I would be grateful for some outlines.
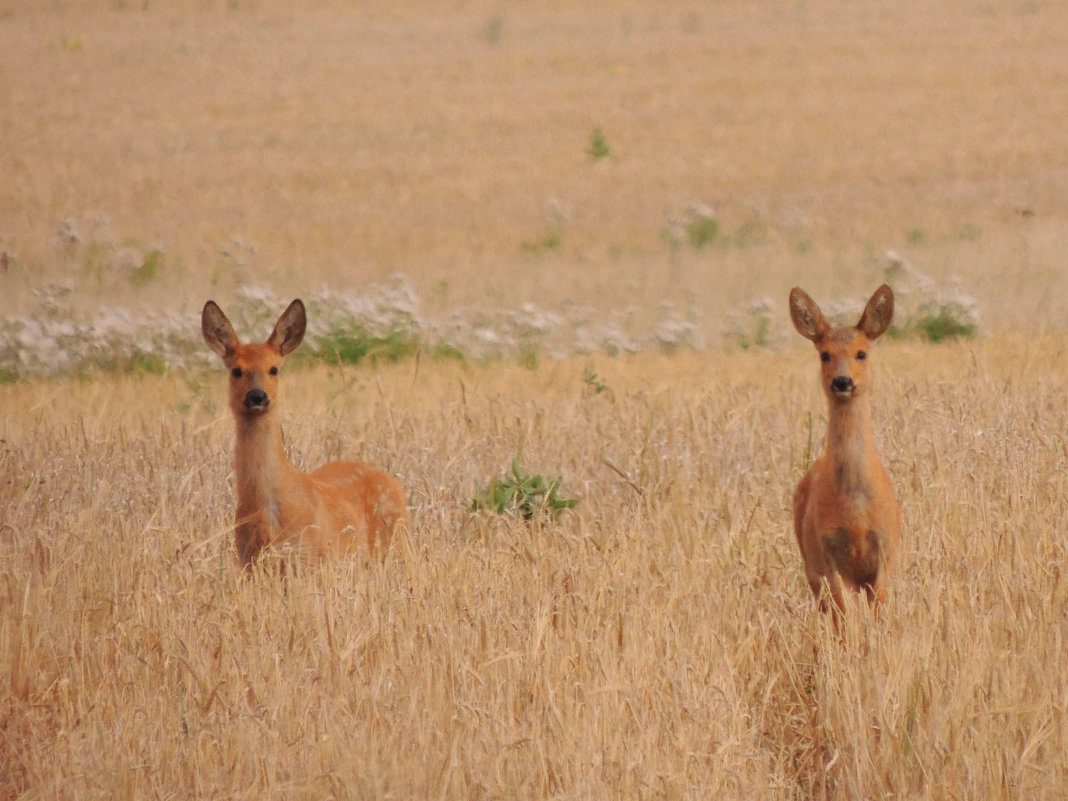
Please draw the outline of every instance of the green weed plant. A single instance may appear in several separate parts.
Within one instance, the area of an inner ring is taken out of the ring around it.
[[[503,477],[494,478],[484,487],[478,489],[471,505],[473,511],[487,510],[499,514],[518,514],[527,520],[546,514],[554,518],[564,510],[577,506],[578,499],[560,497],[558,493],[562,481],[562,477],[547,477],[541,473],[525,475],[517,458],[512,461],[511,472]]]

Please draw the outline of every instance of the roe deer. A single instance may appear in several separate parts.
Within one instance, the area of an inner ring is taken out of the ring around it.
[[[283,358],[302,342],[307,321],[302,301],[294,300],[278,320],[268,340],[262,344],[241,344],[229,320],[216,303],[209,300],[202,311],[202,332],[207,345],[221,357],[229,372],[229,402],[236,421],[236,471],[237,501],[235,535],[238,558],[247,569],[265,547],[291,543],[302,557],[321,558],[330,554],[354,553],[362,539],[373,556],[376,547],[387,547],[397,526],[411,522],[400,482],[368,464],[354,461],[331,462],[306,475],[290,463],[284,451],[282,431],[276,414],[279,366]]]
[[[808,583],[825,610],[826,602],[820,595],[824,581],[838,610],[844,611],[843,587],[865,591],[868,601],[880,606],[887,598],[887,573],[895,564],[900,544],[900,512],[890,477],[878,458],[872,433],[869,399],[868,345],[886,331],[891,322],[894,305],[892,289],[885,284],[874,291],[856,327],[831,327],[812,298],[799,288],[792,289],[789,300],[792,322],[801,335],[814,342],[821,359],[821,380],[829,405],[827,447],[798,485],[794,497],[794,524]]]

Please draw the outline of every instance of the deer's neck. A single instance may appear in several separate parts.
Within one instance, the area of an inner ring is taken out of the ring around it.
[[[878,461],[871,426],[870,406],[866,396],[861,395],[843,403],[832,398],[829,403],[827,453],[833,467],[837,491],[848,494],[859,493],[867,494]]]
[[[237,427],[235,467],[239,504],[247,509],[272,509],[277,507],[279,491],[288,474],[295,469],[289,462],[284,452],[281,427],[271,413],[253,418],[237,417]]]

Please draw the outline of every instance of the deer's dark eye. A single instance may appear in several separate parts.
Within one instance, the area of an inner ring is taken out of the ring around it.
[[[830,353],[826,351],[822,351],[820,354],[821,361],[824,363],[830,362],[831,358]]]
[[[277,376],[278,374],[278,367],[276,366],[272,366],[269,370],[269,374],[272,376]]]
[[[862,360],[866,359],[867,355],[868,354],[864,351],[862,350],[857,352],[856,357],[857,360]]]
[[[243,370],[239,367],[234,367],[231,371],[231,375],[236,379],[240,379],[243,375]]]

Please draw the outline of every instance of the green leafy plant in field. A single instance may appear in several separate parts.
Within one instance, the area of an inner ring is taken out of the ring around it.
[[[383,336],[374,335],[364,327],[356,325],[348,329],[333,331],[318,338],[314,353],[318,358],[352,364],[356,364],[365,360],[396,362],[404,358],[412,356],[419,350],[419,342],[406,332],[399,330],[392,331]]]
[[[741,350],[770,347],[777,335],[773,328],[773,319],[778,313],[778,306],[769,298],[758,298],[748,304],[728,311],[724,334],[725,340]]]
[[[119,369],[129,373],[142,373],[154,375],[163,375],[167,370],[166,360],[159,354],[148,352],[137,352],[132,354],[119,365]]]
[[[949,306],[941,306],[936,310],[931,310],[917,317],[909,322],[907,331],[914,331],[927,340],[934,343],[956,339],[969,339],[974,337],[976,332],[975,324],[961,319],[956,309]]]
[[[79,365],[76,374],[83,379],[89,379],[104,374],[117,373],[129,375],[150,375],[163,376],[167,371],[167,364],[162,355],[145,350],[125,351],[111,350],[113,351],[102,351]]]
[[[770,321],[767,317],[759,317],[755,319],[755,327],[751,334],[744,334],[738,338],[738,346],[743,350],[747,350],[751,348],[762,348],[767,347],[769,343]]]
[[[528,343],[520,346],[518,352],[518,361],[520,365],[529,370],[537,370],[540,364],[538,346]]]
[[[668,224],[661,233],[661,239],[674,249],[686,243],[697,250],[721,242],[720,224],[712,208],[698,202],[692,202],[679,214],[668,214]]]
[[[556,231],[551,231],[538,240],[532,241],[524,241],[521,246],[524,253],[537,254],[549,252],[558,252],[562,244],[562,239],[560,233]]]
[[[602,130],[598,126],[592,133],[589,145],[586,152],[594,161],[598,161],[612,157],[613,153]]]
[[[742,222],[732,233],[725,230],[714,210],[703,203],[693,201],[679,213],[669,213],[667,226],[661,233],[661,239],[674,248],[686,244],[697,250],[714,247],[722,249],[730,247],[743,248],[765,244],[769,241],[769,229],[764,221],[756,217]]]
[[[589,390],[594,395],[600,394],[606,390],[607,386],[595,372],[589,366],[584,369],[582,380],[584,384]]]
[[[557,494],[562,481],[561,477],[547,477],[542,474],[524,475],[517,458],[512,461],[510,473],[504,477],[492,479],[487,486],[478,489],[471,505],[472,511],[487,510],[500,514],[517,513],[529,520],[539,514],[547,514],[555,518],[565,509],[573,508],[578,503],[578,499],[564,498]]]
[[[135,283],[142,284],[148,283],[158,276],[164,265],[164,255],[162,251],[158,249],[151,249],[145,256],[140,266],[136,267],[133,272],[133,276]]]
[[[918,337],[934,343],[950,340],[974,338],[978,329],[978,313],[976,299],[953,284],[947,287],[939,286],[928,276],[919,271],[897,253],[889,251],[887,255],[886,279],[895,291],[895,323],[888,333],[893,338]]]
[[[687,223],[685,228],[687,241],[693,247],[699,249],[714,243],[719,235],[719,224],[717,219],[711,216],[697,215]]]
[[[451,344],[441,343],[424,348],[424,352],[428,354],[432,360],[436,361],[453,360],[463,363],[467,363],[467,357],[465,353]]]

